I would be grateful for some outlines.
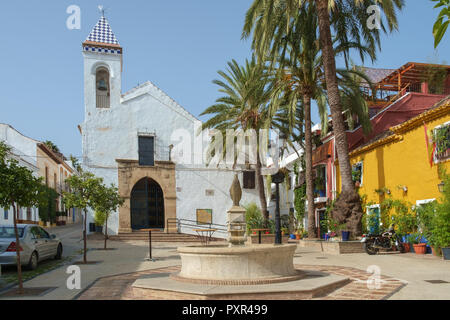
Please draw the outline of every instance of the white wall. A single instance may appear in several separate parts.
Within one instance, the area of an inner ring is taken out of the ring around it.
[[[12,207],[8,209],[8,219],[3,219],[5,218],[4,215],[5,210],[4,208],[0,208],[0,225],[11,224],[13,224],[13,214]]]
[[[229,191],[234,178],[235,172],[222,170],[218,170],[200,169],[194,170],[187,168],[179,168],[176,173],[177,189],[177,218],[196,221],[196,209],[212,209],[212,219],[214,224],[227,225],[227,212],[232,206],[232,201],[230,197]],[[241,201],[241,205],[245,205],[255,201],[259,206],[259,198],[257,190],[243,189],[243,195]],[[192,229],[187,228],[183,228],[181,232],[195,234]],[[206,190],[214,190],[214,196],[206,196]],[[214,236],[226,238],[227,234],[217,232]],[[243,176],[241,172],[238,175],[242,188],[243,184]]]

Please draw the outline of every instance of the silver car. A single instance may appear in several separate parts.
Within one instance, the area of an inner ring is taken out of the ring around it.
[[[37,269],[38,262],[47,259],[61,259],[63,250],[61,241],[54,235],[49,235],[49,233],[42,228],[36,225],[26,224],[19,224],[17,225],[21,250],[20,255],[21,264],[31,270]],[[16,239],[13,225],[0,225],[0,265],[17,265],[16,243]]]

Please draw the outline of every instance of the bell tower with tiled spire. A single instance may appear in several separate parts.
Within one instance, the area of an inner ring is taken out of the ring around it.
[[[85,104],[85,114],[86,120],[100,112],[112,108],[116,107],[120,104],[121,90],[122,56],[123,50],[103,13],[98,22],[82,45],[84,62],[84,82]]]

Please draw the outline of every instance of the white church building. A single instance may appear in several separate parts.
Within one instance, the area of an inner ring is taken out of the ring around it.
[[[224,166],[208,166],[203,159],[210,137],[206,134],[198,134],[201,122],[151,82],[147,82],[122,94],[123,50],[103,15],[82,46],[84,62],[84,91],[85,113],[84,121],[79,127],[82,137],[83,167],[87,170],[104,179],[105,183],[118,185],[120,195],[125,199],[125,203],[116,213],[112,214],[108,223],[108,233],[113,235],[148,228],[162,229],[166,232],[178,232],[196,234],[192,229],[204,227],[211,223],[215,225],[227,225],[227,212],[233,204],[228,193],[235,174],[238,174],[243,189],[242,206],[251,202],[260,203],[255,181],[255,174],[251,166],[228,168]],[[92,224],[94,215],[90,211],[87,222]],[[226,237],[226,233],[217,232],[214,237]]]

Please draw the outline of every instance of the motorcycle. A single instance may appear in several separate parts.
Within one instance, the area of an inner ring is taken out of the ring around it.
[[[404,254],[405,250],[401,238],[396,234],[394,229],[394,225],[392,225],[387,232],[385,232],[380,235],[367,235],[360,241],[364,243],[364,249],[366,253],[370,255],[374,255],[378,254],[380,250],[387,251],[399,251]]]

